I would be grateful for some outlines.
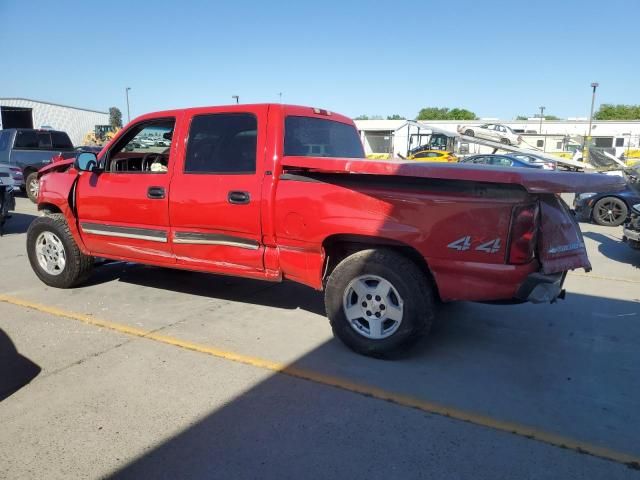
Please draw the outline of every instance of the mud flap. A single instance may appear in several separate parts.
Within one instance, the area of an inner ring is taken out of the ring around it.
[[[580,227],[571,212],[569,207],[559,196],[552,194],[546,194],[539,197],[541,216],[540,229],[537,243],[539,260],[542,266],[542,273],[547,274],[559,273],[574,269],[583,268],[588,272],[591,268]]]

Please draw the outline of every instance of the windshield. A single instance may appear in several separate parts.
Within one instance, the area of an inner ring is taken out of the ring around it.
[[[364,150],[357,131],[354,126],[335,121],[310,117],[288,116],[285,121],[285,133],[284,156],[344,157],[349,158],[364,158]]]

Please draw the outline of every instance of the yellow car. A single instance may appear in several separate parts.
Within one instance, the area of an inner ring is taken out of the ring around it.
[[[447,151],[439,150],[423,150],[415,153],[407,157],[408,160],[414,160],[424,162],[457,162],[458,158],[452,153]]]

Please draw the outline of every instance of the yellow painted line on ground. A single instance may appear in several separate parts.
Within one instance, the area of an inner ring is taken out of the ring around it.
[[[526,425],[510,422],[413,397],[397,393],[335,376],[265,359],[250,356],[184,340],[154,332],[97,318],[89,315],[68,311],[55,307],[36,303],[10,296],[0,294],[0,302],[27,308],[44,313],[81,322],[125,334],[155,341],[227,360],[337,388],[369,397],[390,402],[400,406],[414,408],[426,413],[439,415],[499,431],[509,433],[555,446],[590,455],[640,469],[640,457],[548,432]]]
[[[600,275],[588,273],[581,273],[569,272],[568,275],[570,276],[595,279],[610,281],[623,282],[635,284],[640,284],[640,280],[629,279],[617,277],[600,276]]]

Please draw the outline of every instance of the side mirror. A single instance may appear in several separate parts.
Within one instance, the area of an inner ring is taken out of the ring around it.
[[[97,158],[95,153],[89,152],[81,152],[76,158],[74,165],[75,168],[80,171],[94,171],[98,165]]]

